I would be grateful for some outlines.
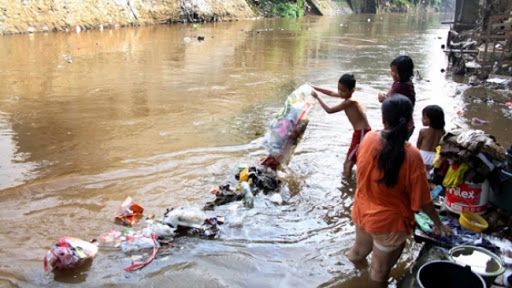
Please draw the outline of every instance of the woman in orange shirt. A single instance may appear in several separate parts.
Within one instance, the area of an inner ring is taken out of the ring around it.
[[[356,263],[363,260],[373,251],[370,270],[370,282],[373,287],[386,287],[389,273],[399,258],[405,245],[406,238],[410,235],[414,225],[414,213],[421,209],[426,212],[435,224],[434,234],[450,233],[450,229],[442,224],[432,204],[429,187],[424,170],[423,160],[417,148],[407,142],[414,128],[412,117],[413,106],[408,98],[398,93],[385,99],[382,105],[382,117],[384,130],[367,133],[361,144],[358,153],[357,186],[352,213],[352,217],[356,227],[356,237],[355,242],[347,254],[348,259]]]

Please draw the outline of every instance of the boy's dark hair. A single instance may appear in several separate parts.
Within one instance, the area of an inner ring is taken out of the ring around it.
[[[443,109],[440,106],[436,105],[428,105],[422,110],[422,114],[426,116],[430,121],[430,127],[434,128],[435,129],[444,129],[445,124],[444,115]]]
[[[413,76],[414,65],[412,59],[408,56],[406,55],[402,55],[397,57],[391,62],[390,66],[395,66],[397,69],[400,78],[400,82],[406,82],[410,81]]]
[[[348,74],[348,73],[342,75],[339,80],[338,83],[343,85],[347,87],[347,89],[352,90],[355,88],[356,82],[356,81],[353,74]]]
[[[393,94],[385,99],[381,106],[383,122],[387,123],[389,129],[382,133],[384,140],[384,145],[377,158],[378,163],[378,167],[383,173],[383,177],[377,181],[388,187],[392,187],[397,184],[399,176],[400,169],[405,159],[405,143],[408,139],[410,135],[408,124],[412,119],[412,115],[413,107],[411,102],[407,97],[400,94]]]

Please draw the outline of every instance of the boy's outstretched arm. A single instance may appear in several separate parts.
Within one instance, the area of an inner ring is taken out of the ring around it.
[[[350,102],[346,101],[344,101],[340,104],[332,107],[329,107],[319,96],[314,90],[313,92],[312,90],[311,95],[318,100],[321,106],[326,112],[330,114],[338,112],[343,110],[348,107],[348,106]]]
[[[323,88],[316,86],[311,85],[312,88],[317,91],[329,96],[334,97],[340,97],[338,93],[334,91]]]

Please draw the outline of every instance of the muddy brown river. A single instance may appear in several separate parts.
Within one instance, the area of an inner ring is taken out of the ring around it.
[[[462,112],[467,111],[493,121],[487,126],[502,144],[510,145],[511,121],[499,107],[466,101],[461,95],[466,85],[454,82],[439,70],[446,67],[447,61],[441,49],[448,27],[441,25],[439,15],[352,15],[348,16],[244,21],[195,25],[172,25],[85,32],[2,36],[0,43],[0,286],[50,287],[81,286],[168,287],[360,287],[368,275],[368,270],[357,270],[343,255],[355,238],[350,216],[354,185],[340,185],[342,164],[351,139],[352,127],[343,113],[327,115],[317,104],[310,114],[310,123],[290,163],[281,191],[287,203],[276,205],[259,195],[252,210],[235,203],[218,207],[212,214],[225,216],[226,221],[217,239],[211,240],[185,236],[176,239],[176,247],[164,251],[148,266],[138,272],[123,272],[132,260],[117,249],[101,248],[91,267],[69,277],[56,277],[43,271],[43,258],[47,250],[63,235],[89,240],[111,230],[123,228],[114,223],[114,212],[128,195],[144,206],[146,214],[162,215],[167,207],[202,206],[213,199],[209,189],[229,179],[238,163],[256,164],[266,155],[261,141],[269,121],[278,111],[287,95],[305,81],[334,89],[340,75],[348,71],[356,75],[358,91],[353,95],[365,105],[373,129],[382,128],[377,92],[390,88],[389,62],[400,53],[407,53],[414,59],[419,76],[414,79],[417,96],[415,115],[416,127],[421,128],[421,108],[434,102],[445,109],[447,129],[470,124]],[[420,246],[411,242],[392,272],[391,286],[395,285],[412,264]],[[416,142],[417,128],[410,141]]]

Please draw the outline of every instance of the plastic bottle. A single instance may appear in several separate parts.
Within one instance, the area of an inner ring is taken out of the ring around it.
[[[254,206],[254,196],[252,192],[251,188],[248,182],[244,181],[240,183],[243,191],[244,200],[243,198],[244,206],[248,208],[253,208]]]
[[[146,249],[150,249],[158,245],[158,242],[156,242],[151,238],[142,236],[138,236],[130,240],[123,241],[121,244],[121,249],[123,252],[127,254],[135,252]]]

